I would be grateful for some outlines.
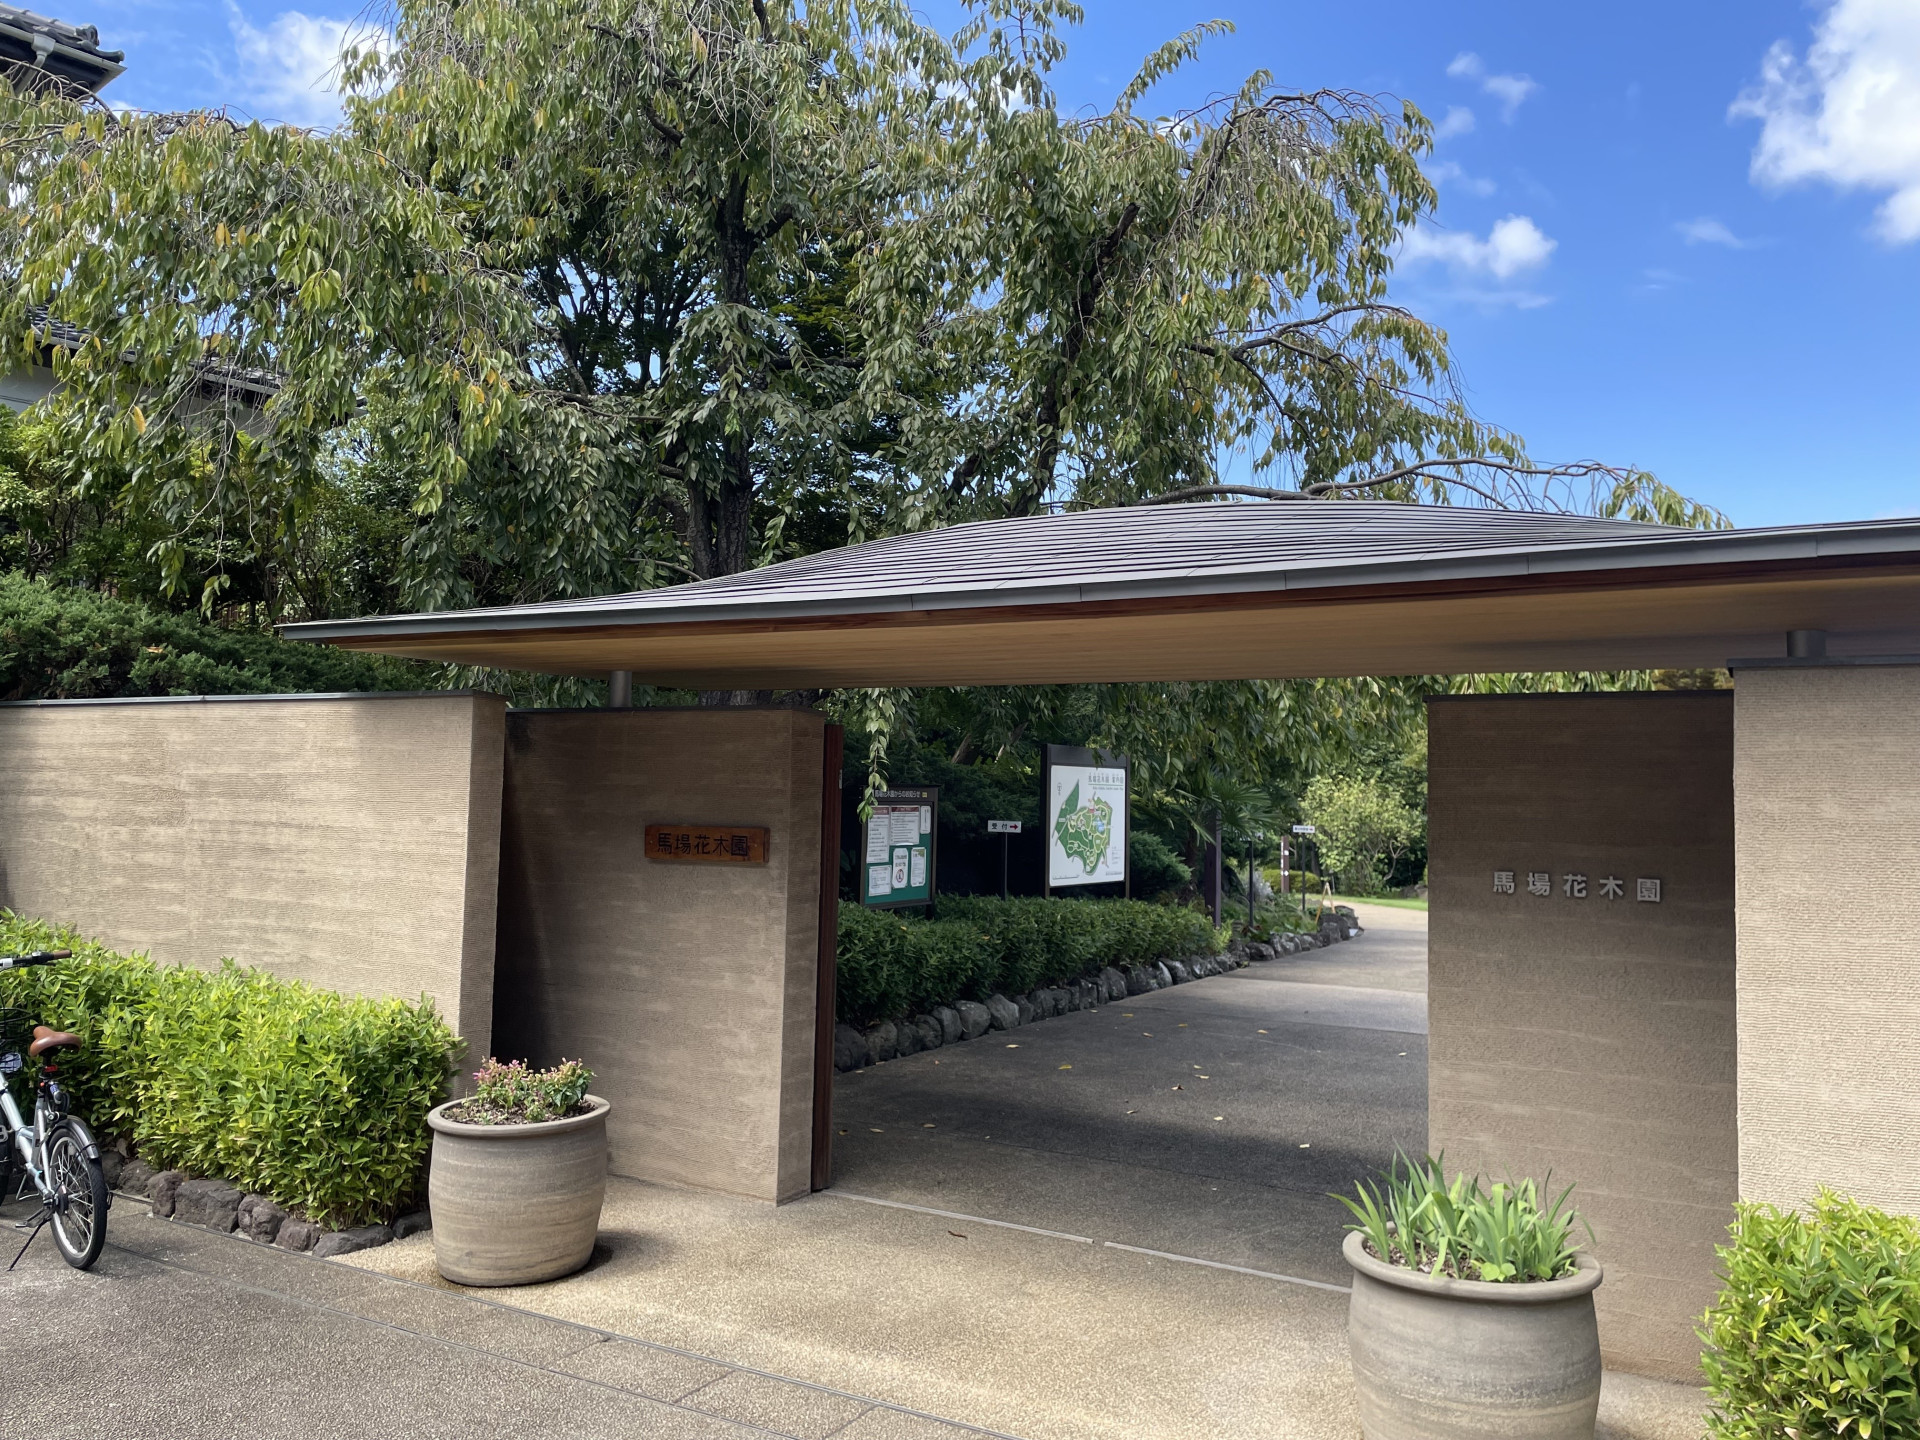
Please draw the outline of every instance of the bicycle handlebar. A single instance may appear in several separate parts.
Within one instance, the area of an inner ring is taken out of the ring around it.
[[[29,954],[13,956],[0,956],[0,970],[48,965],[59,959],[71,958],[71,950],[33,952]]]

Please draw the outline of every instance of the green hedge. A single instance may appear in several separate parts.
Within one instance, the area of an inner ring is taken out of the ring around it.
[[[79,1113],[104,1134],[126,1136],[149,1164],[228,1180],[330,1224],[347,1225],[390,1216],[417,1195],[431,1140],[425,1112],[444,1098],[459,1043],[425,998],[419,1003],[349,997],[231,964],[216,972],[157,965],[142,956],[124,957],[76,935],[0,911],[0,954],[69,947],[75,958],[42,968],[0,973],[0,1003],[25,1008],[37,1021],[81,1034],[86,1046],[61,1064]]]
[[[1136,901],[961,897],[939,900],[933,919],[843,904],[840,910],[837,1005],[840,1018],[850,1023],[895,1019],[960,999],[982,999],[996,992],[1012,995],[1077,977],[1103,965],[1124,965],[1219,952],[1226,939],[1197,911]]]
[[[1910,1440],[1920,1437],[1920,1224],[1823,1191],[1807,1215],[1752,1203],[1739,1206],[1730,1244],[1717,1251],[1725,1268],[1725,1286],[1700,1335],[1710,1346],[1703,1360],[1714,1407],[1708,1431],[1719,1440]]]
[[[416,663],[287,641],[259,631],[223,629],[187,615],[159,611],[87,590],[56,586],[12,572],[0,572],[0,700],[433,689],[438,671]]]

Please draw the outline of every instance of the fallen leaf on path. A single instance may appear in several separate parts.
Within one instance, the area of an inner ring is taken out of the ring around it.
[[[967,1237],[959,1232],[954,1232],[950,1230],[947,1233],[952,1236],[965,1240]]]
[[[1004,1047],[1009,1049],[1016,1048],[1020,1048],[1019,1044],[1015,1043],[1009,1043]]]
[[[884,1133],[883,1129],[879,1127],[870,1127],[871,1133]]]
[[[1217,1122],[1223,1121],[1224,1116],[1216,1116],[1212,1118]]]
[[[1303,1149],[1311,1148],[1309,1143],[1302,1143],[1297,1147]]]
[[[935,1124],[931,1122],[923,1123],[922,1128],[936,1128]]]
[[[1057,1068],[1061,1070],[1070,1070],[1073,1068],[1071,1064],[1062,1064]]]
[[[1170,1088],[1175,1091],[1179,1091],[1183,1089],[1183,1086],[1177,1085]]]

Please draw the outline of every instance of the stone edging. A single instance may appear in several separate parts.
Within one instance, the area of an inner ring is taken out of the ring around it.
[[[882,1021],[863,1031],[839,1022],[834,1027],[834,1065],[842,1073],[1047,1019],[1218,974],[1353,938],[1362,931],[1351,910],[1342,907],[1314,933],[1283,932],[1274,942],[1237,942],[1221,955],[1157,962],[1150,966],[1105,967],[1073,980],[1011,998],[996,993],[983,1002],[962,1000],[898,1022]]]
[[[377,1224],[334,1231],[259,1194],[246,1192],[219,1179],[195,1178],[180,1170],[155,1171],[144,1162],[103,1147],[101,1159],[109,1187],[119,1194],[151,1202],[152,1215],[323,1259],[368,1249],[430,1229],[429,1213],[422,1209],[396,1218],[391,1225]]]

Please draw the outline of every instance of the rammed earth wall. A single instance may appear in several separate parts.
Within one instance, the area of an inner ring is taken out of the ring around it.
[[[1717,1292],[1714,1245],[1724,1239],[1736,1194],[1733,696],[1725,691],[1446,699],[1430,704],[1430,1147],[1454,1167],[1573,1184],[1607,1273],[1596,1298],[1608,1366],[1681,1380],[1697,1377],[1696,1320]],[[1658,900],[1638,898],[1642,879],[1659,883]],[[1546,895],[1529,894],[1528,875],[1545,876]]]
[[[477,1055],[489,1049],[505,702],[487,694],[447,692],[31,702],[0,705],[0,905],[31,917],[68,924],[118,950],[149,952],[156,961],[212,967],[226,957],[346,993],[416,999],[425,992]]]

